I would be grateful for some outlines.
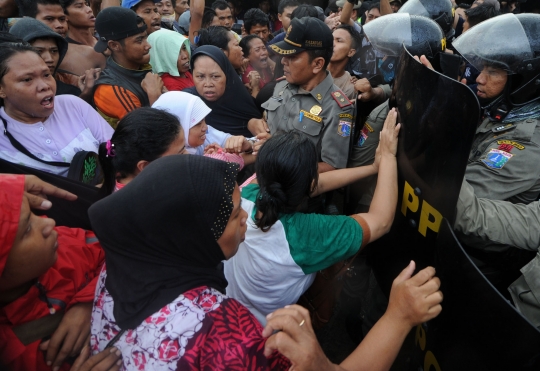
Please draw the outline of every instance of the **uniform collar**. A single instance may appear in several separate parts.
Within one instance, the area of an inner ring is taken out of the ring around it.
[[[309,92],[303,94],[310,94],[315,99],[321,103],[328,91],[333,87],[334,81],[330,73],[326,70],[326,78],[322,82]],[[293,89],[295,94],[298,93],[299,87],[298,85],[294,85],[290,84],[291,88]]]

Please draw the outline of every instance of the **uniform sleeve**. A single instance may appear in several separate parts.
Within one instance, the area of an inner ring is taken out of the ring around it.
[[[353,145],[352,153],[349,165],[351,167],[358,167],[372,164],[374,162],[376,150],[379,144],[379,136],[382,129],[389,110],[388,101],[386,101],[371,112],[363,126],[364,127],[359,128],[360,132],[356,141]]]
[[[527,205],[521,204],[513,204],[507,201],[499,201],[477,198],[471,185],[464,180],[461,189],[457,205],[457,214],[454,229],[464,235],[460,239],[472,247],[491,250],[495,249],[495,245],[509,245],[532,251],[537,250],[540,245],[540,229],[536,226],[540,225],[540,202],[536,201]]]
[[[327,268],[335,263],[348,258],[357,253],[363,242],[364,232],[358,221],[348,216],[339,215],[303,214],[297,213],[289,215],[289,220],[281,219],[285,229],[291,255],[295,262],[306,275]]]
[[[384,98],[385,100],[390,98],[392,92],[392,88],[387,84],[377,86],[381,88],[385,96]]]
[[[336,105],[334,105],[335,108],[331,110],[331,121],[323,128],[321,144],[321,160],[337,169],[344,168],[347,166],[352,128],[353,106],[352,104],[341,109]]]
[[[485,148],[479,148],[480,153],[467,165],[465,177],[472,186],[477,197],[493,200],[511,200],[515,202],[528,203],[535,201],[540,191],[539,177],[540,171],[540,147],[536,142],[514,138],[511,141],[522,149],[511,146],[500,145],[499,141],[503,142],[505,136],[498,137],[494,135],[490,142],[485,144]],[[533,187],[538,192],[530,191]]]
[[[112,85],[99,85],[94,93],[94,102],[99,111],[100,111],[108,117],[119,120],[120,119],[133,110],[142,106],[137,96],[128,90],[118,86]]]

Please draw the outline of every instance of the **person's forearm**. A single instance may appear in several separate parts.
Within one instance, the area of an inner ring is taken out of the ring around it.
[[[381,0],[380,3],[380,12],[381,16],[394,13],[393,12],[393,11],[390,4],[390,0]]]
[[[318,173],[320,174],[331,171],[335,170],[336,168],[329,164],[324,162],[319,162],[318,165]]]
[[[342,11],[340,17],[340,22],[343,24],[348,24],[352,26],[353,21],[352,23],[351,17],[354,5],[353,4],[346,1],[342,9]]]
[[[121,5],[121,1],[117,0],[102,0],[101,7],[101,9],[106,9],[104,8],[116,6],[117,7]]]
[[[386,371],[390,369],[406,337],[412,328],[401,321],[398,321],[385,313],[369,332],[360,344],[340,365],[344,369],[348,371]]]
[[[385,90],[380,87],[377,87],[373,88],[373,93],[374,95],[372,101],[377,104],[381,104],[382,103],[387,99],[384,91]]]
[[[147,93],[149,101],[150,107],[158,100],[162,93],[160,92],[150,92],[152,93]]]
[[[317,189],[309,196],[313,197],[326,192],[341,188],[353,183],[364,178],[377,173],[377,168],[373,165],[369,165],[360,167],[345,169],[340,169],[323,173],[319,175],[319,179]]]
[[[190,15],[191,17],[189,31],[189,38],[191,45],[195,45],[194,39],[198,32],[201,28],[202,24],[202,20],[205,4],[205,0],[192,0],[190,6]]]
[[[376,188],[374,194],[368,213],[362,215],[366,219],[375,219],[375,223],[369,223],[371,230],[371,241],[376,240],[389,231],[391,225],[394,217],[397,201],[397,166],[396,157],[390,154],[386,154],[382,156],[379,167],[379,173]]]

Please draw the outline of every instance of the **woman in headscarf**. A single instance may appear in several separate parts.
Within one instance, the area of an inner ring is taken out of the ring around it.
[[[182,92],[168,92],[161,95],[159,99],[154,103],[152,107],[168,112],[178,118],[186,137],[186,149],[190,154],[203,155],[207,152],[208,146],[212,146],[216,150],[223,149],[226,153],[222,153],[223,156],[230,157],[229,161],[233,161],[233,155],[242,168],[245,162],[252,163],[256,160],[251,154],[253,150],[253,142],[248,140],[243,136],[233,136],[216,129],[206,123],[206,119],[212,110],[198,97],[188,93]]]
[[[245,236],[247,215],[240,205],[240,192],[235,181],[239,165],[196,156],[169,156],[155,161],[122,190],[94,204],[89,211],[91,223],[105,250],[106,265],[101,274],[97,289],[92,321],[91,347],[94,353],[114,344],[121,352],[125,370],[180,370],[224,369],[247,370],[287,369],[291,365],[280,356],[265,358],[261,326],[244,306],[224,294],[227,283],[223,273],[221,262],[232,257]]]
[[[163,29],[151,33],[148,37],[148,42],[152,47],[150,50],[150,62],[153,72],[159,74],[166,88],[170,91],[179,91],[194,86],[192,74],[189,72],[190,66],[191,51],[188,39],[177,32]]]
[[[209,45],[198,47],[192,57],[193,73],[195,86],[183,91],[199,96],[212,111],[206,118],[207,124],[218,130],[234,135],[241,135],[248,137],[267,131],[267,127],[259,110],[226,56],[219,48]]]

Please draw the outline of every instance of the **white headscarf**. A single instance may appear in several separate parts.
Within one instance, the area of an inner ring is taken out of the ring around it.
[[[186,140],[186,147],[189,152],[190,147],[188,143],[189,130],[205,118],[212,110],[198,97],[188,93],[177,91],[172,91],[162,94],[160,97],[151,107],[169,112],[178,118],[183,129]]]

